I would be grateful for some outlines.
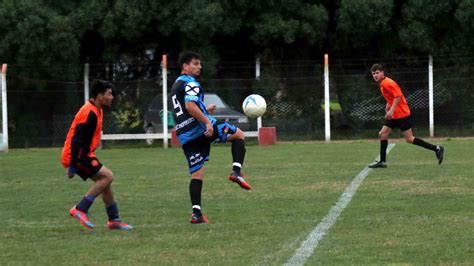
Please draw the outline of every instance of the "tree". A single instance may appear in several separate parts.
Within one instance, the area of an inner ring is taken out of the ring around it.
[[[393,18],[394,6],[393,1],[385,0],[364,0],[358,1],[342,0],[339,8],[336,13],[337,19],[336,32],[337,30],[337,40],[333,40],[336,50],[343,52],[346,55],[353,55],[355,50],[361,49],[365,50],[366,47],[370,47],[373,49],[381,49],[384,43],[379,40],[386,35],[394,36],[392,32],[391,22]]]
[[[454,19],[454,15],[457,8],[459,0],[438,1],[422,0],[413,0],[407,2],[402,8],[402,16],[399,29],[399,36],[402,46],[409,50],[413,50],[419,53],[430,54],[441,54],[454,52],[458,49],[460,44],[464,45],[464,42],[459,42],[462,38],[459,30],[458,25]]]

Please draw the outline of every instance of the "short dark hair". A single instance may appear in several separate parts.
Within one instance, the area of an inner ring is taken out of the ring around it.
[[[114,87],[113,84],[105,80],[94,80],[92,83],[92,98],[96,98],[99,94],[102,94],[106,92],[108,88],[113,90]]]
[[[184,63],[189,64],[193,58],[194,59],[201,60],[201,58],[202,58],[200,54],[192,51],[186,51],[179,54],[178,62],[180,69],[182,69]]]
[[[382,65],[380,64],[373,64],[371,68],[371,72],[380,71],[384,71],[384,69]]]

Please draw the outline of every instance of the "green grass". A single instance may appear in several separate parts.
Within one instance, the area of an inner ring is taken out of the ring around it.
[[[207,165],[203,194],[203,210],[209,217],[211,224],[201,225],[189,225],[190,205],[188,190],[189,178],[181,149],[141,148],[109,148],[98,152],[99,159],[116,174],[113,186],[123,220],[136,226],[133,232],[108,231],[105,227],[106,215],[100,198],[95,202],[90,211],[90,217],[97,227],[95,232],[88,232],[67,215],[69,208],[81,198],[90,184],[78,178],[68,180],[59,161],[60,149],[37,149],[13,150],[6,154],[0,154],[0,215],[2,222],[0,229],[0,265],[9,264],[209,264],[216,265],[283,264],[290,258],[308,234],[328,212],[354,177],[378,154],[378,142],[360,141],[348,143],[306,143],[282,144],[266,147],[251,145],[247,147],[246,173],[253,190],[245,191],[227,180],[231,162],[230,145],[212,146],[211,160]],[[433,153],[410,144],[398,143],[388,156],[389,168],[372,171],[362,184],[351,202],[308,260],[308,265],[355,264],[474,264],[474,178],[474,141],[442,141],[446,148],[446,158],[442,166],[438,166]]]
[[[340,106],[339,102],[330,102],[330,104],[329,105],[331,110],[341,110],[341,106]],[[325,108],[325,104],[323,104],[325,103],[321,104],[321,108],[323,109]]]

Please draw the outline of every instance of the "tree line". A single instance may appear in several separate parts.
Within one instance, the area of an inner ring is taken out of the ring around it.
[[[179,52],[186,49],[196,50],[204,55],[209,69],[221,61],[253,61],[257,56],[265,60],[278,60],[320,58],[322,53],[328,53],[340,58],[389,57],[435,54],[472,53],[474,48],[474,0],[448,0],[444,1],[426,0],[269,0],[194,0],[190,1],[136,0],[58,0],[54,1],[36,0],[2,0],[0,4],[0,61],[16,66],[15,71],[32,76],[48,77],[68,80],[80,78],[83,62],[102,63],[122,61],[129,63],[138,63],[149,60],[159,61],[163,53],[169,54],[171,58],[176,58]]]
[[[375,59],[382,62],[392,62],[389,58],[414,58],[414,62],[399,63],[398,68],[419,67],[429,54],[446,60],[436,61],[436,65],[456,66],[454,72],[436,74],[446,81],[441,85],[453,95],[454,102],[465,107],[461,113],[452,115],[470,123],[474,118],[464,116],[472,114],[470,86],[451,77],[472,72],[474,45],[474,0],[278,0],[177,0],[173,1],[153,0],[0,0],[0,63],[8,63],[9,125],[12,147],[60,145],[72,115],[82,103],[82,81],[85,62],[90,64],[91,78],[113,79],[119,89],[114,109],[137,114],[133,120],[126,116],[131,132],[142,132],[140,123],[144,110],[159,86],[161,54],[167,54],[171,65],[175,66],[179,51],[194,50],[204,55],[203,85],[210,89],[221,89],[218,93],[234,106],[238,106],[246,94],[257,91],[268,99],[281,102],[281,106],[299,107],[278,120],[294,122],[300,116],[314,119],[286,127],[297,130],[308,127],[321,128],[321,121],[315,119],[321,111],[321,77],[313,76],[322,73],[322,60],[324,52],[330,54],[332,73],[340,73],[339,77],[332,75],[332,87],[336,92],[344,114],[349,114],[354,103],[377,92],[369,88],[373,83],[369,75],[363,76]],[[264,70],[259,81],[252,80],[255,74],[252,66],[244,68],[224,68],[222,63],[249,64],[260,58]],[[362,59],[367,61],[350,66],[336,63],[349,59]],[[287,65],[272,62],[309,62],[308,65]],[[222,89],[223,85],[243,89],[237,92]],[[459,55],[467,55],[469,62],[459,62]],[[408,74],[399,74],[396,80],[405,81]],[[366,126],[356,121],[352,126]],[[235,78],[232,84],[223,79]],[[345,83],[357,84],[350,86],[341,86]]]

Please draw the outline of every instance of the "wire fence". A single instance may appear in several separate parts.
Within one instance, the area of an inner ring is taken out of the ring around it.
[[[263,117],[263,126],[276,126],[278,140],[294,141],[301,140],[324,140],[324,92],[323,61],[285,61],[261,62],[260,75],[256,77],[256,62],[224,62],[210,69],[204,68],[200,81],[206,92],[215,93],[227,104],[230,110],[242,113],[241,104],[246,96],[253,93],[261,94],[267,101],[267,111]],[[400,84],[412,112],[415,135],[427,137],[429,133],[428,68],[428,56],[424,57],[377,59],[330,59],[329,69],[331,109],[331,139],[343,139],[377,138],[377,133],[383,123],[385,100],[381,97],[378,85],[372,80],[369,70],[372,63],[382,63],[385,68],[385,74]],[[69,82],[34,78],[13,74],[8,74],[8,124],[11,147],[42,147],[61,146],[74,115],[84,102],[84,82],[82,78]],[[129,134],[150,132],[148,120],[154,115],[157,120],[161,120],[159,112],[162,90],[161,65],[128,65],[122,64],[91,65],[89,76],[90,80],[97,78],[110,79],[115,85],[115,99],[111,109],[105,111],[103,130],[105,134]],[[473,78],[471,73],[474,68],[474,56],[452,56],[434,57],[434,104],[435,136],[450,137],[474,135]],[[168,69],[168,90],[179,73],[177,66],[172,64]],[[242,120],[240,126],[251,131],[257,130],[257,121],[251,119],[246,122]],[[158,126],[154,131],[160,131]],[[15,69],[16,65],[8,68]]]

